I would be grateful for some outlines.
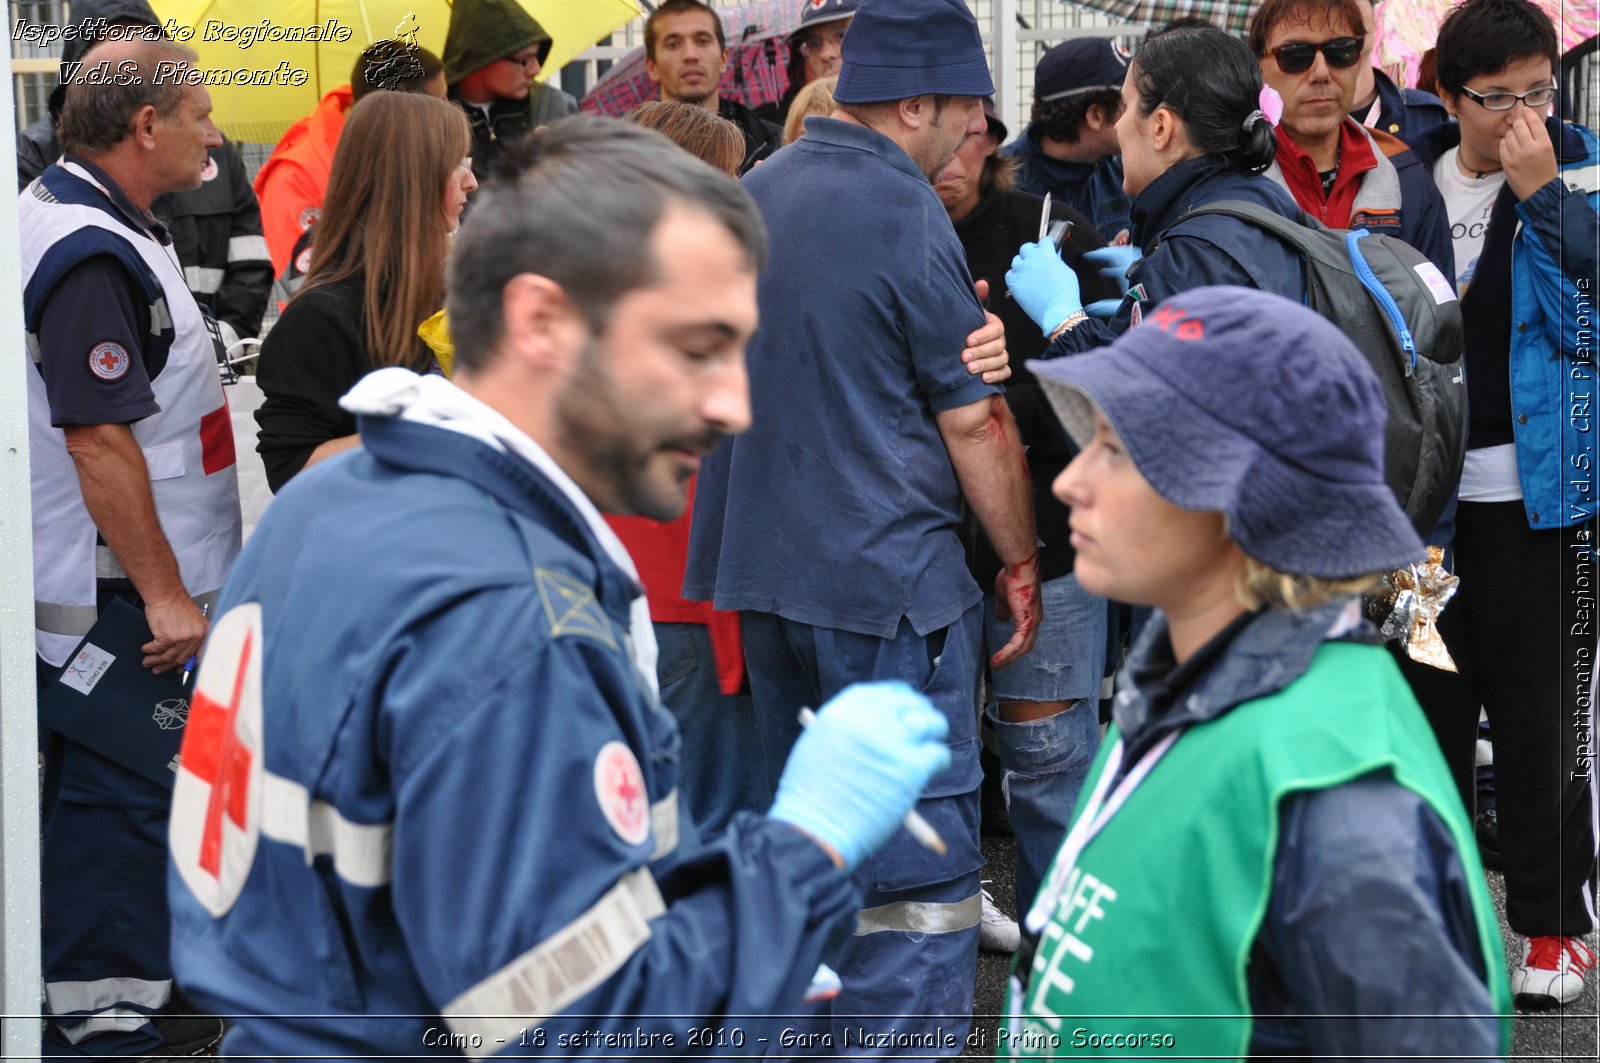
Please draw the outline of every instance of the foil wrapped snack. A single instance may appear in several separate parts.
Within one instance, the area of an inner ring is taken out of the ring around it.
[[[1371,600],[1373,618],[1380,621],[1380,631],[1385,638],[1396,640],[1413,660],[1451,672],[1458,671],[1437,628],[1437,620],[1459,586],[1459,579],[1443,567],[1442,547],[1428,546],[1425,560],[1387,573],[1383,578],[1384,590]]]

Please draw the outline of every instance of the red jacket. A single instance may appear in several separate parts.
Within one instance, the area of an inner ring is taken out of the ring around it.
[[[282,275],[289,263],[296,242],[313,221],[323,201],[336,147],[353,95],[350,84],[340,85],[325,95],[311,114],[290,126],[258,173],[253,186],[261,206],[262,224],[275,275]]]

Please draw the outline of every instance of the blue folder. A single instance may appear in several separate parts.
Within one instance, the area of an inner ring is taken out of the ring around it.
[[[178,754],[188,713],[190,691],[179,668],[157,675],[141,665],[144,655],[141,647],[154,638],[142,610],[119,598],[112,600],[56,677],[49,681],[40,695],[40,717],[44,726],[166,787],[174,786]]]

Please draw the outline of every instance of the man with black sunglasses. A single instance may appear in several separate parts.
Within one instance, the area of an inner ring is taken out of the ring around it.
[[[1263,80],[1283,98],[1283,115],[1277,128],[1278,156],[1266,174],[1285,186],[1304,211],[1333,228],[1363,228],[1398,237],[1424,253],[1448,278],[1454,278],[1454,262],[1443,201],[1428,172],[1402,140],[1349,118],[1365,39],[1358,0],[1265,0],[1251,19],[1247,40],[1260,59]]]

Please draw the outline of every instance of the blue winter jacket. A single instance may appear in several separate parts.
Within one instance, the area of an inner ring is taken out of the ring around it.
[[[1531,529],[1556,529],[1584,522],[1596,514],[1595,469],[1600,463],[1600,429],[1594,404],[1596,385],[1594,329],[1597,253],[1600,249],[1600,139],[1586,127],[1550,118],[1546,125],[1555,149],[1560,175],[1514,206],[1518,227],[1511,244],[1510,387],[1518,469],[1525,509]],[[1451,122],[1424,133],[1411,143],[1430,169],[1440,156],[1460,143],[1460,127]],[[1502,199],[1515,200],[1509,183],[1500,192]],[[1478,275],[1490,272],[1485,262],[1479,260]],[[1485,251],[1495,243],[1486,234]]]
[[[1228,200],[1260,204],[1290,219],[1298,219],[1299,210],[1287,191],[1266,177],[1238,174],[1219,156],[1201,156],[1181,161],[1154,179],[1133,202],[1133,241],[1143,249],[1144,257],[1129,270],[1127,296],[1110,322],[1091,319],[1062,334],[1043,356],[1051,358],[1109,344],[1139,317],[1173,294],[1201,286],[1232,285],[1261,289],[1303,303],[1305,294],[1302,265],[1298,254],[1272,235],[1248,223],[1221,216],[1184,217],[1190,211],[1210,203]]]
[[[1047,194],[1089,218],[1108,241],[1130,227],[1130,199],[1123,189],[1123,171],[1120,156],[1112,156],[1093,163],[1079,163],[1053,158],[1044,152],[1036,129],[1031,123],[1018,138],[1000,150],[1002,155],[1017,160],[1016,190],[1042,197]]]
[[[791,826],[743,812],[722,836],[702,842],[678,803],[679,738],[674,721],[644,686],[628,648],[629,605],[640,589],[610,560],[573,504],[529,463],[457,432],[394,418],[362,417],[363,448],[303,473],[279,495],[226,582],[201,670],[181,772],[230,781],[199,794],[175,792],[169,884],[175,975],[199,1005],[230,1017],[226,1053],[233,1057],[393,1058],[440,1054],[702,1056],[755,1051],[765,1015],[793,1014],[822,956],[847,934],[858,898],[850,876]],[[226,671],[242,666],[206,705],[207,669]]]
[[[1391,78],[1381,70],[1374,70],[1377,93],[1378,119],[1368,128],[1375,128],[1405,140],[1450,119],[1448,113],[1439,97],[1423,90],[1397,86]],[[1351,117],[1361,120],[1360,116],[1352,113]]]

